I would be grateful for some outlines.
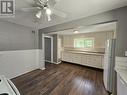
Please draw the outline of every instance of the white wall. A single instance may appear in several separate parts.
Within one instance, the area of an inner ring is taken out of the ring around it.
[[[0,19],[0,51],[4,51],[15,50],[23,50],[36,49],[37,47],[36,41],[36,37],[35,33],[32,33],[33,29],[29,27],[24,27],[26,26],[19,25],[12,23],[4,21],[1,21]]]
[[[33,29],[31,28],[20,25],[19,25],[4,21],[0,21],[0,75],[4,75],[9,78],[13,78],[28,72],[39,68],[44,69],[43,55],[42,50],[38,49],[37,42],[38,37],[37,33],[33,33],[32,31]]]
[[[94,38],[94,48],[105,48],[105,43],[107,39],[113,38],[114,32],[112,31],[106,31],[108,32],[104,31],[106,32],[95,32],[87,33],[79,34],[71,35],[67,35],[63,36],[63,45],[62,46],[66,48],[67,47],[72,47],[73,49],[74,45],[74,39],[77,38]]]

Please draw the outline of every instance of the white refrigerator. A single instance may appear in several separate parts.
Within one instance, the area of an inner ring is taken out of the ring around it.
[[[113,92],[113,87],[114,89],[113,84],[114,86],[113,82],[114,84],[114,74],[115,70],[114,72],[115,60],[115,49],[116,39],[109,39],[108,41],[107,39],[106,45],[104,59],[104,65],[103,69],[104,67],[104,72],[103,77],[104,85],[107,91],[111,93]]]

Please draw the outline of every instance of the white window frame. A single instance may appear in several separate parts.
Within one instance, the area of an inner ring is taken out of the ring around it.
[[[80,39],[87,40],[91,39],[89,40],[93,40],[93,45],[93,46],[89,48],[94,48],[95,44],[94,43],[95,43],[95,39],[91,37],[89,38],[74,38],[74,48],[77,48],[79,47],[76,47],[75,42],[75,40]],[[80,48],[84,48],[86,47],[82,47]]]

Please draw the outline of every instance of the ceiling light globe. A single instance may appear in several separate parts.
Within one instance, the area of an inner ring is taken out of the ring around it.
[[[52,12],[51,11],[48,7],[46,10],[46,14],[49,15],[51,15]]]
[[[78,30],[74,30],[75,35],[76,33],[80,33],[79,32]]]

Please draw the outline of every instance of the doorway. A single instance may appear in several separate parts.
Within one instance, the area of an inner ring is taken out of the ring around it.
[[[44,47],[45,61],[45,65],[48,65],[49,63],[53,63],[53,37],[51,36],[44,36]]]

